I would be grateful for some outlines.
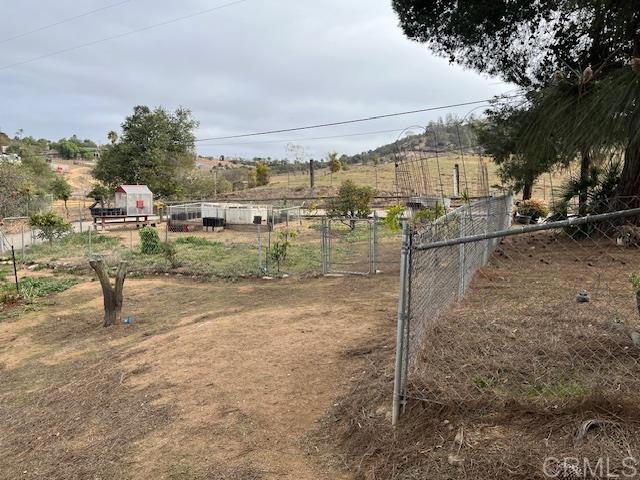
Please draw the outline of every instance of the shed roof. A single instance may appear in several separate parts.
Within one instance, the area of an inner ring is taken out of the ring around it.
[[[115,191],[115,192],[131,194],[152,194],[149,188],[145,185],[120,185]]]

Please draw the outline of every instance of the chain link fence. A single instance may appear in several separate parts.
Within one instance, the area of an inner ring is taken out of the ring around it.
[[[531,403],[556,408],[580,401],[591,395],[618,396],[638,396],[640,381],[636,381],[640,357],[640,326],[634,289],[640,292],[640,283],[629,284],[630,275],[640,271],[640,229],[638,225],[640,209],[626,207],[638,205],[637,199],[590,206],[590,215],[582,216],[564,212],[558,219],[539,224],[511,227],[511,197],[503,196],[479,201],[455,210],[431,224],[411,232],[405,227],[402,261],[393,421],[397,421],[402,406],[412,399],[443,405],[477,404],[481,401]]]
[[[398,247],[400,243],[400,234],[385,228],[376,212],[369,218],[323,218],[321,224],[322,270],[323,274],[344,274],[367,275],[396,271],[399,267]]]

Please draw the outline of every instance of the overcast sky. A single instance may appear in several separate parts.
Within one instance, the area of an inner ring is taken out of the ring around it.
[[[1,1],[2,19],[0,26],[0,129],[12,135],[21,127],[27,135],[56,139],[74,134],[105,144],[107,131],[117,129],[136,104],[172,108],[182,105],[191,109],[201,125],[196,135],[201,138],[230,135],[371,116],[487,98],[513,89],[510,85],[465,70],[431,54],[426,47],[405,39],[389,0],[249,0],[199,16],[15,66],[7,66],[216,7],[232,0],[184,0],[176,3],[166,0],[58,0],[54,2],[39,0]],[[395,140],[399,132],[316,140],[310,138],[400,129],[445,115],[444,111],[266,137],[199,143],[198,152],[209,155],[285,157],[286,142],[293,141],[304,146],[306,155],[317,158],[334,149],[341,153],[356,153]],[[9,38],[82,13],[118,3],[122,4],[39,32],[5,41]],[[462,116],[472,107],[450,110]]]

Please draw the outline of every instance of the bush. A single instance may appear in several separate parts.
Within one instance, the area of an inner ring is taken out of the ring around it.
[[[291,248],[291,240],[295,239],[297,235],[296,232],[286,230],[279,233],[276,240],[272,245],[269,254],[270,259],[276,264],[277,271],[279,274],[281,266],[286,263],[290,246]]]
[[[19,284],[20,294],[16,294],[14,284],[10,283],[0,286],[0,303],[11,304],[15,303],[22,298],[25,302],[30,303],[37,297],[43,297],[53,293],[61,292],[66,290],[77,284],[77,280],[73,278],[63,279],[48,277],[29,277],[21,280]]]
[[[532,221],[536,221],[540,218],[546,218],[549,214],[549,209],[545,202],[541,200],[533,199],[532,199],[519,202],[516,208],[516,211],[519,215],[531,217]]]
[[[144,226],[139,232],[141,243],[141,252],[146,255],[151,255],[161,253],[162,245],[157,231],[154,227]]]
[[[70,223],[65,222],[63,218],[52,212],[47,212],[45,213],[37,213],[32,215],[29,220],[30,227],[39,230],[37,236],[41,239],[46,240],[50,243],[52,243],[54,239],[58,239],[73,230]]]
[[[439,203],[436,203],[435,207],[422,209],[417,212],[414,216],[414,224],[418,224],[428,222],[432,222],[445,215],[446,211],[445,207]]]
[[[394,205],[387,208],[386,216],[383,222],[386,227],[393,232],[397,232],[401,230],[401,222],[402,216],[404,212],[404,207],[401,205]]]
[[[163,243],[161,246],[161,252],[164,257],[173,269],[177,268],[181,265],[177,258],[177,251],[174,244],[170,243]]]
[[[366,218],[371,212],[371,204],[375,192],[370,186],[359,186],[350,180],[345,180],[342,184],[338,192],[338,196],[327,201],[327,215],[331,217]],[[351,228],[355,229],[355,222],[351,222]]]

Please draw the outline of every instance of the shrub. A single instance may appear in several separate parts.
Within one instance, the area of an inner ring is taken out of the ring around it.
[[[20,295],[16,294],[15,287],[12,283],[3,285],[0,289],[0,303],[9,304],[15,303],[22,298],[25,302],[30,303],[37,297],[43,297],[53,293],[65,291],[78,283],[74,278],[63,279],[48,277],[29,277],[21,280],[19,285]]]
[[[327,203],[327,213],[329,217],[366,218],[371,212],[371,204],[375,192],[370,186],[358,186],[352,180],[347,180],[342,183],[338,193],[338,197],[330,199]],[[355,229],[355,222],[351,221],[350,228]]]
[[[296,232],[286,230],[279,233],[276,241],[272,245],[269,254],[270,259],[276,263],[277,270],[278,274],[282,265],[284,265],[287,259],[289,247],[291,246],[291,240],[295,239],[297,235]]]
[[[515,211],[520,215],[532,217],[532,221],[536,221],[540,218],[546,218],[549,214],[549,209],[545,202],[541,200],[535,199],[528,200],[524,200],[518,203]]]
[[[154,227],[144,226],[139,232],[141,243],[141,252],[146,255],[150,255],[157,254],[161,252],[162,245],[157,231]]]
[[[414,216],[414,224],[418,224],[428,222],[432,222],[445,215],[446,211],[444,206],[437,202],[434,207],[422,209],[417,212]]]
[[[57,215],[53,212],[47,212],[45,213],[37,213],[30,216],[29,223],[30,227],[38,230],[38,238],[45,240],[51,243],[73,230],[71,224],[66,222],[63,218]]]
[[[383,222],[386,227],[393,232],[398,232],[401,228],[401,219],[404,212],[404,207],[401,205],[393,205],[388,208],[386,216]]]
[[[177,251],[174,244],[166,242],[161,245],[161,252],[164,257],[173,269],[177,268],[181,265],[177,258]]]

